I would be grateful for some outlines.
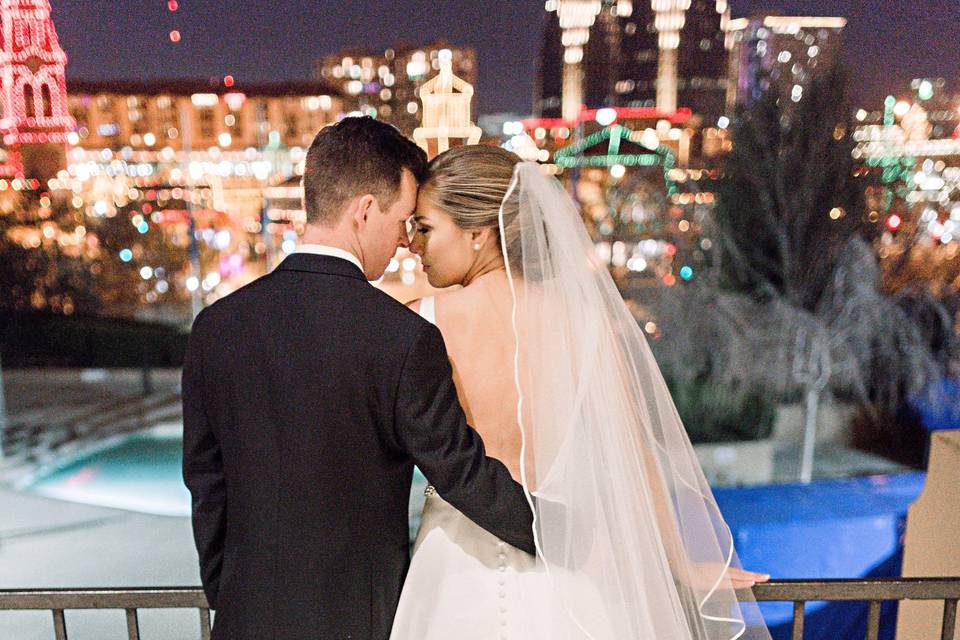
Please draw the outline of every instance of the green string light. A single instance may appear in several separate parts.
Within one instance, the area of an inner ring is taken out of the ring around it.
[[[618,164],[630,167],[640,166],[645,167],[662,165],[668,195],[674,195],[678,190],[676,184],[669,176],[669,171],[676,166],[676,156],[669,147],[662,144],[648,154],[619,154],[622,139],[634,140],[640,134],[621,125],[613,125],[604,128],[586,137],[580,141],[556,152],[554,159],[556,165],[563,168],[586,167],[610,167]],[[608,142],[607,155],[585,156],[584,151],[604,141]]]

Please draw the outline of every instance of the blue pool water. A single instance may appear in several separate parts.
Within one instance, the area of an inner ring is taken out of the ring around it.
[[[109,440],[71,459],[40,469],[20,486],[34,493],[63,500],[167,516],[190,516],[190,496],[181,479],[182,442],[179,430],[169,429],[155,429],[150,431]]]

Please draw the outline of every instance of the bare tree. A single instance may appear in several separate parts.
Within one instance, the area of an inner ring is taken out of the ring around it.
[[[917,326],[894,299],[881,294],[877,258],[861,235],[864,185],[854,171],[844,76],[835,70],[808,86],[799,104],[771,92],[751,108],[738,115],[733,126],[733,149],[726,159],[714,215],[707,232],[714,238],[715,252],[711,270],[694,284],[661,298],[656,315],[669,320],[657,350],[669,368],[681,375],[707,375],[720,381],[763,385],[780,397],[802,397],[805,428],[801,480],[811,479],[817,417],[826,392],[853,396],[869,407],[873,367],[884,366],[883,380],[900,388],[917,389],[938,372],[938,367]]]

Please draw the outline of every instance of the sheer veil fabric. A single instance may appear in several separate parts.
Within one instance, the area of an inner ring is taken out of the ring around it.
[[[556,179],[543,174],[536,163],[518,163],[511,186],[500,207],[500,239],[511,285],[513,330],[516,347],[513,373],[519,397],[517,415],[524,438],[521,479],[534,508],[538,558],[567,620],[570,638],[615,639],[770,640],[750,592],[736,592],[724,577],[727,566],[739,566],[730,531],[722,518],[645,337],[595,252],[575,205]]]

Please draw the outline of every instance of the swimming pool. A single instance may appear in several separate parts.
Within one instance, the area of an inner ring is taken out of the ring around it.
[[[182,481],[182,427],[178,424],[164,424],[144,431],[107,440],[55,464],[42,466],[18,484],[18,488],[49,497],[75,502],[166,516],[190,517],[190,495]],[[417,469],[414,475],[410,504],[410,522],[411,536],[417,531],[424,498],[425,479]]]
[[[190,496],[181,479],[182,442],[180,425],[159,425],[149,430],[108,439],[54,464],[42,466],[18,484],[18,488],[49,497],[75,502],[161,515],[182,517],[190,515]]]

